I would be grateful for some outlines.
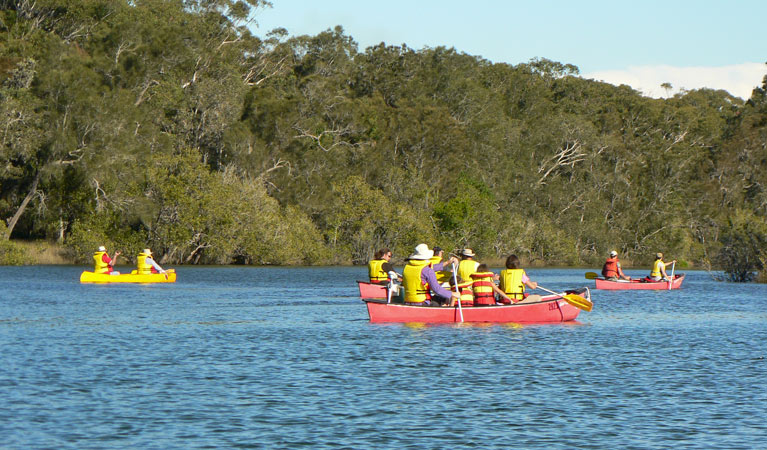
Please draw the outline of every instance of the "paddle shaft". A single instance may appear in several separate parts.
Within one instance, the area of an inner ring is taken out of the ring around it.
[[[453,273],[453,277],[455,289],[456,293],[458,293],[458,300],[457,298],[460,321],[462,323],[464,320],[462,312],[462,303],[460,291],[458,286],[457,275],[456,265],[452,263]]]
[[[669,282],[668,290],[671,290],[673,285],[674,277],[675,262],[672,262],[672,267],[671,274]]]
[[[558,293],[538,285],[537,288],[545,291],[552,294],[557,295],[563,298],[563,294]]]

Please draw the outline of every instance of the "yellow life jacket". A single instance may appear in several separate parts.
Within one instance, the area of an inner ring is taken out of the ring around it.
[[[654,262],[652,270],[650,274],[650,277],[662,277],[661,268],[665,269],[665,263],[661,260],[663,259],[658,259]]]
[[[422,269],[431,263],[427,260],[409,260],[403,270],[403,284],[405,291],[405,303],[422,303],[427,300],[431,299],[428,283],[422,283],[421,276]]]
[[[103,261],[103,257],[107,252],[98,251],[93,254],[94,266],[94,273],[109,273],[109,265]]]
[[[472,260],[465,259],[460,261],[458,268],[458,274],[459,282],[469,281],[472,280],[471,275],[476,272],[477,267],[479,266],[479,262]]]
[[[441,284],[447,282],[449,282],[452,277],[452,272],[447,270],[441,270],[439,271],[435,271],[437,281]],[[433,268],[435,264],[439,264],[443,259],[439,256],[433,256],[429,261]]]
[[[388,274],[382,270],[382,265],[388,261],[382,259],[378,260],[373,259],[369,263],[369,277],[371,282],[375,283],[379,283],[383,282],[388,281]]]
[[[474,297],[474,305],[495,305],[495,299],[493,287],[493,280],[494,274],[491,272],[476,272],[471,275],[473,281],[472,285]]]
[[[146,258],[151,255],[146,253],[140,252],[137,258],[137,274],[151,274],[152,272],[153,266],[146,262]]]
[[[505,292],[509,297],[515,300],[520,300],[524,299],[525,284],[521,281],[525,273],[524,269],[503,269],[500,274],[500,279],[499,288]]]

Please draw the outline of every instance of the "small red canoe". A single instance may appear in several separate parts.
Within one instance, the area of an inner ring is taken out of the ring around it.
[[[580,310],[558,296],[551,295],[543,297],[543,301],[534,303],[527,303],[498,306],[466,307],[462,308],[463,322],[525,323],[550,323],[571,321],[576,319]],[[370,322],[377,323],[401,323],[410,322],[433,323],[454,323],[461,322],[461,311],[456,307],[433,307],[413,306],[391,303],[375,299],[363,299],[367,306]]]
[[[358,280],[359,289],[360,293],[360,297],[364,299],[387,299],[387,292],[386,285],[380,284],[376,284],[365,281]]]
[[[629,281],[609,281],[602,278],[595,278],[596,289],[609,290],[661,290],[678,289],[680,288],[685,277],[685,274],[680,274],[675,276],[673,282],[669,281],[648,281],[641,279],[637,279]]]

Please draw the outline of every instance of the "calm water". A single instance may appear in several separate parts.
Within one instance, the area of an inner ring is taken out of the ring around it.
[[[79,285],[80,267],[0,267],[0,447],[11,449],[193,448],[506,449],[511,448],[552,449],[767,449],[767,353],[763,340],[767,333],[767,285],[715,283],[705,272],[689,272],[681,291],[592,292],[595,308],[573,324],[556,325],[418,326],[370,324],[354,280],[365,276],[365,268],[180,268],[176,285]],[[580,270],[531,269],[531,277],[550,289],[593,285]]]

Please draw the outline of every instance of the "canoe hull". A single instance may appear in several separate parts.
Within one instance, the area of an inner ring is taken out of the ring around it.
[[[364,299],[383,299],[387,298],[387,291],[385,285],[376,284],[358,280],[359,289],[360,293],[360,297]]]
[[[664,281],[654,282],[647,282],[636,280],[620,282],[621,281],[610,281],[600,278],[595,278],[596,285],[596,289],[609,290],[669,290],[669,284],[671,284],[671,289],[679,289],[684,281],[685,274],[675,275],[673,282]]]
[[[572,321],[576,319],[580,310],[556,296],[546,296],[542,302],[499,306],[473,307],[462,308],[464,322],[521,323],[552,323]],[[461,322],[461,317],[458,307],[433,307],[411,306],[387,303],[373,300],[364,300],[367,306],[370,322],[375,323],[403,323],[410,322],[433,323],[454,323]]]
[[[170,270],[165,274],[123,274],[117,275],[99,274],[89,271],[82,272],[80,279],[80,283],[172,283],[176,282],[176,275],[175,271]]]

